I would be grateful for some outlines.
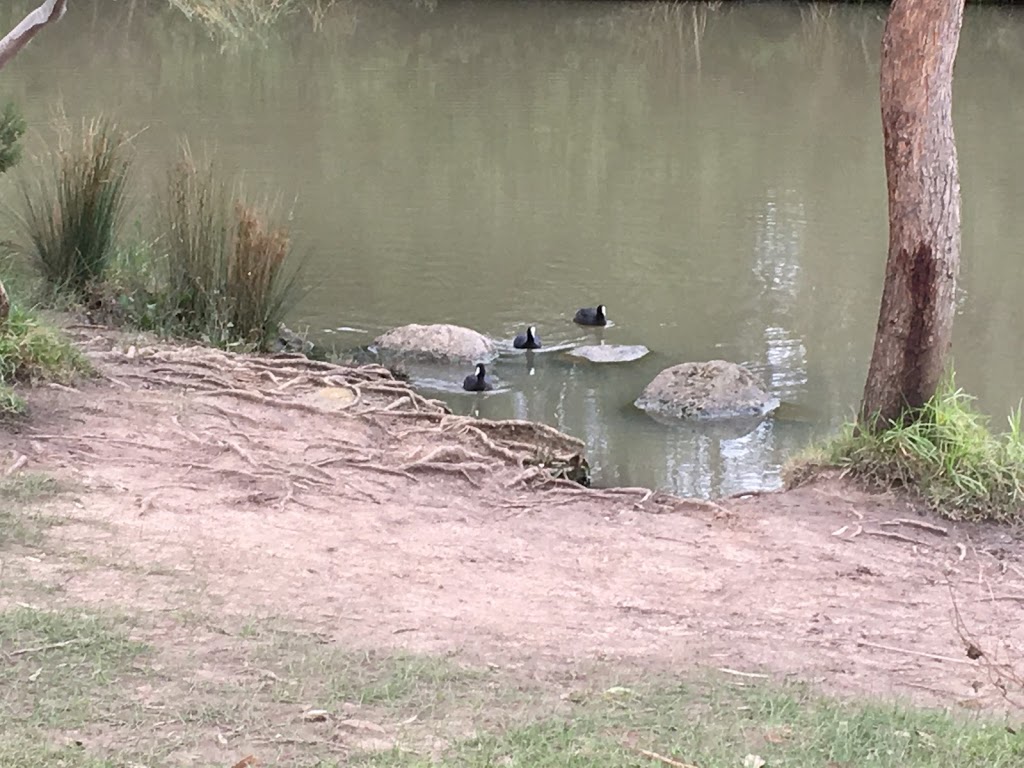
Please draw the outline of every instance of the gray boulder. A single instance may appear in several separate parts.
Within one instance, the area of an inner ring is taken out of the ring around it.
[[[779,400],[766,392],[754,374],[742,366],[721,360],[680,364],[664,370],[649,383],[635,403],[636,407],[655,414],[683,419],[729,418],[763,416],[779,407]]]
[[[380,336],[373,342],[381,358],[396,361],[445,364],[489,362],[497,356],[496,346],[492,340],[470,329],[454,325],[442,324],[423,325],[413,324],[392,329]]]

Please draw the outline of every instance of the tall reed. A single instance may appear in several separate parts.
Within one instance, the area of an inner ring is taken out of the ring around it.
[[[22,210],[16,217],[23,239],[17,247],[37,264],[43,277],[52,288],[84,295],[91,283],[102,278],[114,253],[117,237],[125,222],[128,209],[128,187],[133,160],[132,141],[111,119],[100,117],[83,122],[76,133],[66,122],[58,125],[58,145],[43,158],[39,176],[22,176],[19,182]]]
[[[162,228],[167,239],[166,277],[163,301],[171,331],[200,337],[218,346],[242,345],[262,346],[275,334],[292,300],[297,277],[288,229],[275,223],[278,208],[269,201],[257,202],[248,198],[239,185],[229,185],[210,163],[201,168],[186,148],[182,159],[172,167],[161,206]]]

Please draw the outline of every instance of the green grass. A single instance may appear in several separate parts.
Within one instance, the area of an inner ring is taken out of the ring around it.
[[[128,185],[133,158],[130,139],[110,119],[98,118],[84,123],[77,133],[66,124],[58,125],[57,146],[43,159],[37,175],[21,176],[20,185],[22,209],[15,217],[20,235],[17,249],[35,263],[49,287],[56,292],[66,291],[83,298],[92,284],[103,279],[125,219],[128,205]]]
[[[122,768],[125,764],[119,761],[110,761],[90,756],[82,749],[75,746],[55,747],[41,743],[39,739],[29,734],[10,734],[0,733],[0,766],[9,766],[19,768]]]
[[[844,703],[814,695],[798,685],[736,687],[725,681],[717,681],[661,686],[622,686],[575,696],[569,706],[549,697],[533,716],[503,728],[487,729],[451,744],[437,763],[426,755],[397,749],[386,754],[365,754],[348,764],[371,766],[502,766],[615,768],[658,764],[638,750],[646,750],[699,768],[730,768],[748,765],[786,766],[790,768],[858,768],[869,765],[881,768],[999,768],[1019,765],[1024,758],[1024,739],[1010,733],[1000,723],[965,720],[941,713],[873,703]],[[491,707],[501,708],[500,698]]]
[[[1010,415],[1007,432],[996,434],[989,429],[988,418],[975,409],[973,398],[956,387],[951,376],[931,400],[904,424],[893,424],[889,429],[877,434],[857,431],[855,424],[847,424],[838,436],[792,460],[786,470],[787,481],[790,486],[798,484],[821,469],[840,468],[844,473],[884,488],[906,489],[921,496],[935,511],[951,519],[984,520],[1012,523],[1024,521],[1024,436],[1019,408]]]
[[[33,473],[24,473],[6,477],[0,477],[0,554],[14,545],[35,545],[41,542],[44,530],[55,523],[55,519],[46,516],[39,508],[40,503],[52,499],[63,492],[63,488],[52,478],[46,475]]]
[[[127,636],[123,621],[75,610],[40,610],[18,607],[0,612],[0,741],[0,765],[22,768],[114,768],[124,761],[109,761],[88,752],[85,747],[70,744],[73,730],[105,720],[107,709],[120,709],[124,692],[117,689],[118,682],[132,670],[132,665],[147,649]]]
[[[593,669],[584,678],[544,679],[499,669],[469,667],[451,659],[396,652],[357,652],[320,641],[317,637],[249,623],[229,633],[214,653],[201,644],[189,655],[193,628],[163,627],[151,651],[131,639],[119,621],[66,609],[51,611],[18,608],[0,613],[0,698],[0,765],[119,765],[146,752],[145,764],[179,765],[217,732],[232,735],[232,749],[262,744],[257,756],[267,764],[426,768],[430,766],[556,768],[638,768],[659,764],[642,750],[701,768],[740,768],[745,765],[796,768],[1010,768],[1024,764],[1024,741],[1000,720],[876,701],[843,701],[817,694],[804,684],[738,684],[731,678],[698,674],[613,678],[614,669]],[[84,750],[61,749],[61,742],[36,739],[34,733],[61,734],[75,729],[93,736]],[[324,722],[304,723],[300,715],[311,708],[327,711]],[[154,708],[140,707],[132,695],[141,685]],[[141,654],[157,653],[156,667],[137,664]],[[227,757],[212,764],[232,764]]]
[[[76,610],[41,610],[17,607],[0,612],[0,656],[6,660],[0,672],[0,721],[6,725],[4,731],[30,727],[64,730],[80,726],[92,718],[100,698],[98,694],[130,670],[133,661],[145,651],[145,647],[129,638],[122,622]]]
[[[33,383],[41,381],[48,381],[69,384],[78,376],[88,374],[91,370],[87,360],[68,340],[55,329],[42,322],[34,315],[15,306],[11,310],[8,320],[0,329],[0,416],[21,414],[25,409],[25,403],[12,387],[17,383]]]

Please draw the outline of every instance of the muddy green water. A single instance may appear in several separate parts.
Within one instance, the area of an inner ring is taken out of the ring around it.
[[[880,296],[886,240],[885,199],[877,93],[881,8],[726,3],[722,8],[599,2],[446,2],[430,11],[425,4],[352,2],[338,6],[317,33],[304,15],[292,18],[287,33],[262,45],[220,45],[156,3],[140,3],[129,21],[124,3],[77,2],[60,26],[44,32],[3,75],[4,93],[20,101],[34,126],[41,126],[59,102],[72,118],[111,110],[140,134],[141,205],[181,136],[294,202],[294,231],[308,258],[307,293],[289,321],[338,348],[367,344],[383,329],[411,322],[452,322],[505,339],[532,322],[550,345],[595,336],[569,323],[574,308],[604,301],[615,324],[598,335],[609,343],[646,344],[654,353],[639,363],[610,367],[567,362],[556,354],[504,358],[493,366],[504,390],[485,399],[455,391],[466,371],[453,370],[441,393],[458,412],[543,420],[585,440],[598,483],[661,486],[686,494],[715,494],[776,486],[784,459],[849,416],[856,407],[866,369]],[[1016,10],[968,8],[956,73],[955,114],[963,182],[964,258],[955,351],[959,380],[999,422],[1023,392],[1024,356],[1021,352],[1024,209],[1024,105],[1018,85],[1024,72],[1024,14]],[[781,414],[745,434],[661,426],[631,407],[635,396],[659,369],[678,362],[712,358],[747,363],[787,405]]]

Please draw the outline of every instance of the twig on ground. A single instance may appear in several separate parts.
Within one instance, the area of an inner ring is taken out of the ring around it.
[[[7,653],[7,656],[14,657],[63,648],[82,643],[82,639],[76,638],[68,640],[32,647],[15,650]]]
[[[20,453],[13,463],[5,469],[4,476],[10,476],[22,469],[29,462],[28,456]]]
[[[226,418],[233,423],[242,420],[254,425],[261,425],[260,420],[239,412],[214,403],[205,402],[200,404],[200,407],[209,409]]]
[[[754,498],[769,495],[774,495],[780,493],[780,490],[757,489],[737,492],[724,497],[723,500],[739,500],[749,498]]]
[[[673,768],[697,768],[697,766],[670,758],[652,751],[637,747],[633,748],[640,754],[653,760],[660,762]]]
[[[220,442],[221,442],[237,454],[247,463],[251,466],[258,466],[258,462],[236,442],[232,440],[222,438]]]
[[[862,531],[867,535],[882,537],[901,541],[915,545],[930,548],[931,544],[894,532],[869,530]]]
[[[745,672],[725,667],[720,667],[716,669],[723,673],[735,676],[748,678],[767,679],[771,676],[770,675],[761,673]]]
[[[121,438],[108,437],[100,435],[62,435],[30,433],[31,439],[49,441],[72,441],[93,443],[98,442],[105,442],[120,445],[125,445],[143,450],[162,451],[161,447],[148,445],[134,441]]]
[[[895,526],[902,525],[917,528],[944,536],[948,536],[948,529],[942,526],[922,521],[902,518],[897,518],[892,520],[882,522],[878,523],[883,526]]]
[[[855,641],[858,646],[873,648],[897,653],[951,663],[973,666],[977,666],[973,661],[963,659],[935,654],[926,652],[900,648],[861,640]]]

